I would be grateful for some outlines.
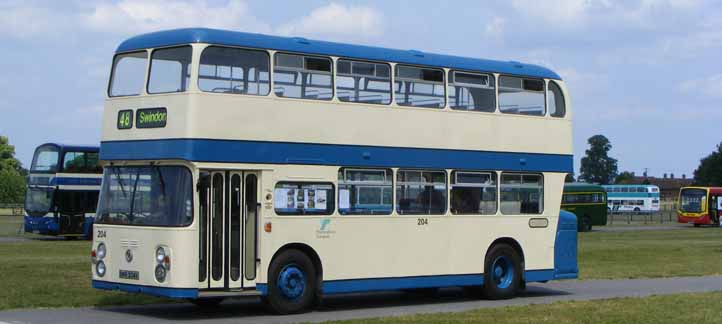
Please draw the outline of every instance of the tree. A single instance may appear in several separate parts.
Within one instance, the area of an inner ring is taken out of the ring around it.
[[[14,157],[15,153],[15,149],[13,145],[9,145],[8,137],[4,136],[0,136],[0,170],[5,170],[9,169],[14,170],[20,172],[21,168],[22,170],[21,163]]]
[[[3,136],[0,136],[0,203],[8,204],[9,203],[22,203],[26,187],[25,178],[23,174],[24,170],[21,165],[21,163],[14,157],[15,153],[14,146],[10,145],[7,137]]]
[[[565,178],[565,182],[568,183],[575,182],[574,174],[572,173],[568,173]]]
[[[18,172],[13,170],[0,170],[0,204],[18,204],[23,202],[26,188],[26,182],[25,177]]]
[[[617,175],[617,160],[608,156],[608,152],[611,150],[612,146],[609,140],[604,135],[594,135],[588,139],[589,148],[585,151],[586,156],[581,159],[580,178],[587,182],[594,183],[607,184],[614,180]]]
[[[635,177],[634,174],[628,171],[623,171],[616,176],[615,181],[616,184],[630,184]]]
[[[694,184],[701,186],[722,186],[722,143],[719,143],[715,151],[700,160],[700,164],[694,172]]]

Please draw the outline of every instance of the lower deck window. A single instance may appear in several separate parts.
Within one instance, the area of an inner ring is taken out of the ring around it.
[[[339,196],[338,200],[339,213],[343,215],[355,214],[378,215],[387,215],[391,213],[392,209],[392,174],[391,170],[385,169],[364,169],[342,168],[339,172],[338,178],[339,184]]]
[[[274,195],[274,208],[277,215],[328,215],[334,212],[334,199],[335,193],[333,184],[329,183],[284,182],[280,182],[275,186]]]
[[[497,209],[497,178],[496,173],[490,172],[464,172],[454,171],[451,176],[451,211],[455,214],[495,214]]]
[[[514,174],[506,173],[501,175],[501,210],[503,214],[541,214],[543,210],[543,179],[541,175],[537,174]]]
[[[397,185],[396,190],[397,210],[399,214],[443,214],[446,210],[447,195],[446,174],[444,171],[431,171],[399,170],[397,173]]]

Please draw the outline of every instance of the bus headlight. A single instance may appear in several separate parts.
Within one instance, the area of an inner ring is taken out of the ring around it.
[[[106,271],[106,267],[103,261],[99,261],[96,266],[96,273],[99,277],[103,277],[105,275]]]
[[[163,263],[164,259],[165,259],[166,255],[165,249],[161,246],[162,247],[158,247],[156,251],[156,261],[159,263]]]
[[[98,260],[103,260],[106,255],[106,247],[104,243],[100,243],[97,248],[96,252],[96,256]]]
[[[170,251],[167,250],[168,248],[164,246],[159,246],[156,250],[156,256],[155,254],[157,264],[159,264],[164,267],[166,271],[170,271]]]
[[[166,278],[167,272],[163,265],[162,264],[158,264],[155,268],[155,277],[158,282],[164,282]]]

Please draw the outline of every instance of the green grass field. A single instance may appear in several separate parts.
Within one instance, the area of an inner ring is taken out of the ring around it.
[[[718,228],[687,228],[678,230],[664,231],[591,232],[587,233],[580,233],[579,246],[580,279],[610,279],[713,275],[722,274],[722,234]]]
[[[18,236],[20,227],[23,225],[23,216],[0,216],[0,236]]]
[[[90,287],[90,243],[86,241],[40,240],[38,236],[29,235],[32,240],[0,243],[0,294],[0,309],[102,305],[134,304],[158,302],[169,302],[170,300],[144,296],[95,290]],[[722,242],[719,230],[712,228],[691,228],[671,231],[593,232],[580,234],[579,259],[582,279],[638,278],[722,274]],[[22,221],[22,217],[0,217],[0,236],[17,236],[17,230]]]
[[[722,292],[710,293],[683,294],[634,298],[625,298],[602,300],[564,302],[542,305],[535,305],[482,309],[457,313],[420,314],[411,316],[392,317],[334,322],[326,323],[351,324],[416,323],[422,324],[429,323],[520,323],[548,323],[552,324],[569,323],[616,323],[647,324],[668,323],[672,324],[683,323],[722,323]]]

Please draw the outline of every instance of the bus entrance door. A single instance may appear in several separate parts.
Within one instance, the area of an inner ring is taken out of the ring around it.
[[[214,171],[210,172],[201,172],[201,179],[198,192],[200,203],[200,227],[199,280],[204,288],[231,290],[254,287],[256,274],[258,219],[258,173],[241,171]]]

